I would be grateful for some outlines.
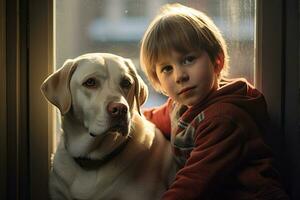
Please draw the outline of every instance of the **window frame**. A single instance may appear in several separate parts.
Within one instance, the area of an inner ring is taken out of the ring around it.
[[[257,32],[256,69],[256,86],[264,93],[268,106],[270,117],[271,127],[266,137],[272,147],[277,159],[277,166],[283,176],[283,180],[292,199],[300,199],[300,193],[297,187],[300,183],[298,178],[300,175],[300,155],[296,153],[300,151],[299,143],[300,139],[299,128],[299,67],[299,13],[299,7],[300,1],[294,0],[290,0],[284,1],[280,0],[268,1],[261,1],[257,0]]]
[[[29,97],[35,97],[33,98],[29,98],[29,126],[30,136],[29,140],[31,152],[30,155],[30,194],[32,200],[44,199],[48,199],[48,177],[51,163],[50,158],[53,151],[53,146],[52,135],[54,127],[54,108],[46,101],[41,92],[40,87],[45,78],[54,71],[54,48],[53,44],[54,38],[54,23],[53,19],[54,13],[54,0],[29,0],[29,43]]]
[[[1,18],[0,25],[0,109],[0,128],[3,132],[3,134],[0,134],[0,189],[1,199],[6,199],[6,192],[7,186],[6,188],[7,170],[7,161],[6,163],[7,157],[7,139],[6,134],[7,130],[6,123],[6,114],[7,116],[6,107],[6,68],[4,67],[6,63],[6,30],[5,26],[6,16],[6,1],[2,0],[0,2],[0,20]]]
[[[0,181],[1,199],[10,199],[29,198],[29,193],[27,189],[29,188],[28,145],[27,141],[28,137],[28,131],[27,118],[28,112],[27,99],[28,95],[27,78],[27,60],[26,53],[27,46],[26,42],[27,32],[26,27],[27,1],[23,1],[13,0],[9,1],[1,0],[1,27],[0,31],[1,39],[1,54],[0,59],[1,85],[0,89],[1,97],[1,109],[0,138],[1,148],[0,163],[1,176]]]
[[[0,14],[1,18],[0,25],[0,104],[1,108],[0,113],[0,187],[0,199],[48,199],[48,178],[50,166],[50,155],[53,150],[52,146],[53,118],[53,107],[48,104],[42,95],[40,87],[43,81],[53,70],[53,0],[0,0]]]

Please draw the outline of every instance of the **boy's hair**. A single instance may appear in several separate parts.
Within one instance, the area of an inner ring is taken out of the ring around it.
[[[210,18],[200,11],[182,5],[177,3],[178,4],[167,4],[161,8],[160,14],[156,16],[147,29],[141,42],[141,46],[140,57],[141,65],[152,85],[156,90],[162,92],[156,72],[155,66],[159,59],[168,56],[172,50],[184,54],[193,51],[199,52],[203,50],[207,52],[213,64],[214,64],[218,58],[224,58],[224,64],[219,78],[227,74],[228,66],[228,58],[227,47],[224,39],[219,30]]]

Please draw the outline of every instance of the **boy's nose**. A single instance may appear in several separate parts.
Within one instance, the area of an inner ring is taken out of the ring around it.
[[[183,70],[180,69],[176,70],[176,83],[179,84],[180,84],[189,80],[189,76],[188,73],[187,73]]]

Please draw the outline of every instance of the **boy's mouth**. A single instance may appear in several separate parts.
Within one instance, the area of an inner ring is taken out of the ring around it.
[[[196,88],[196,86],[191,86],[193,87],[188,87],[184,88],[181,90],[180,91],[178,94],[179,95],[183,94],[187,92]]]

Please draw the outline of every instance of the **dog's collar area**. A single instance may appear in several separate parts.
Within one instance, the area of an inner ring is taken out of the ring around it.
[[[130,139],[129,137],[128,137],[125,142],[124,142],[111,152],[102,158],[101,159],[93,160],[89,158],[83,157],[73,158],[78,165],[82,168],[86,170],[93,170],[97,169],[103,165],[107,163],[115,157],[120,153],[121,153],[128,143]]]

